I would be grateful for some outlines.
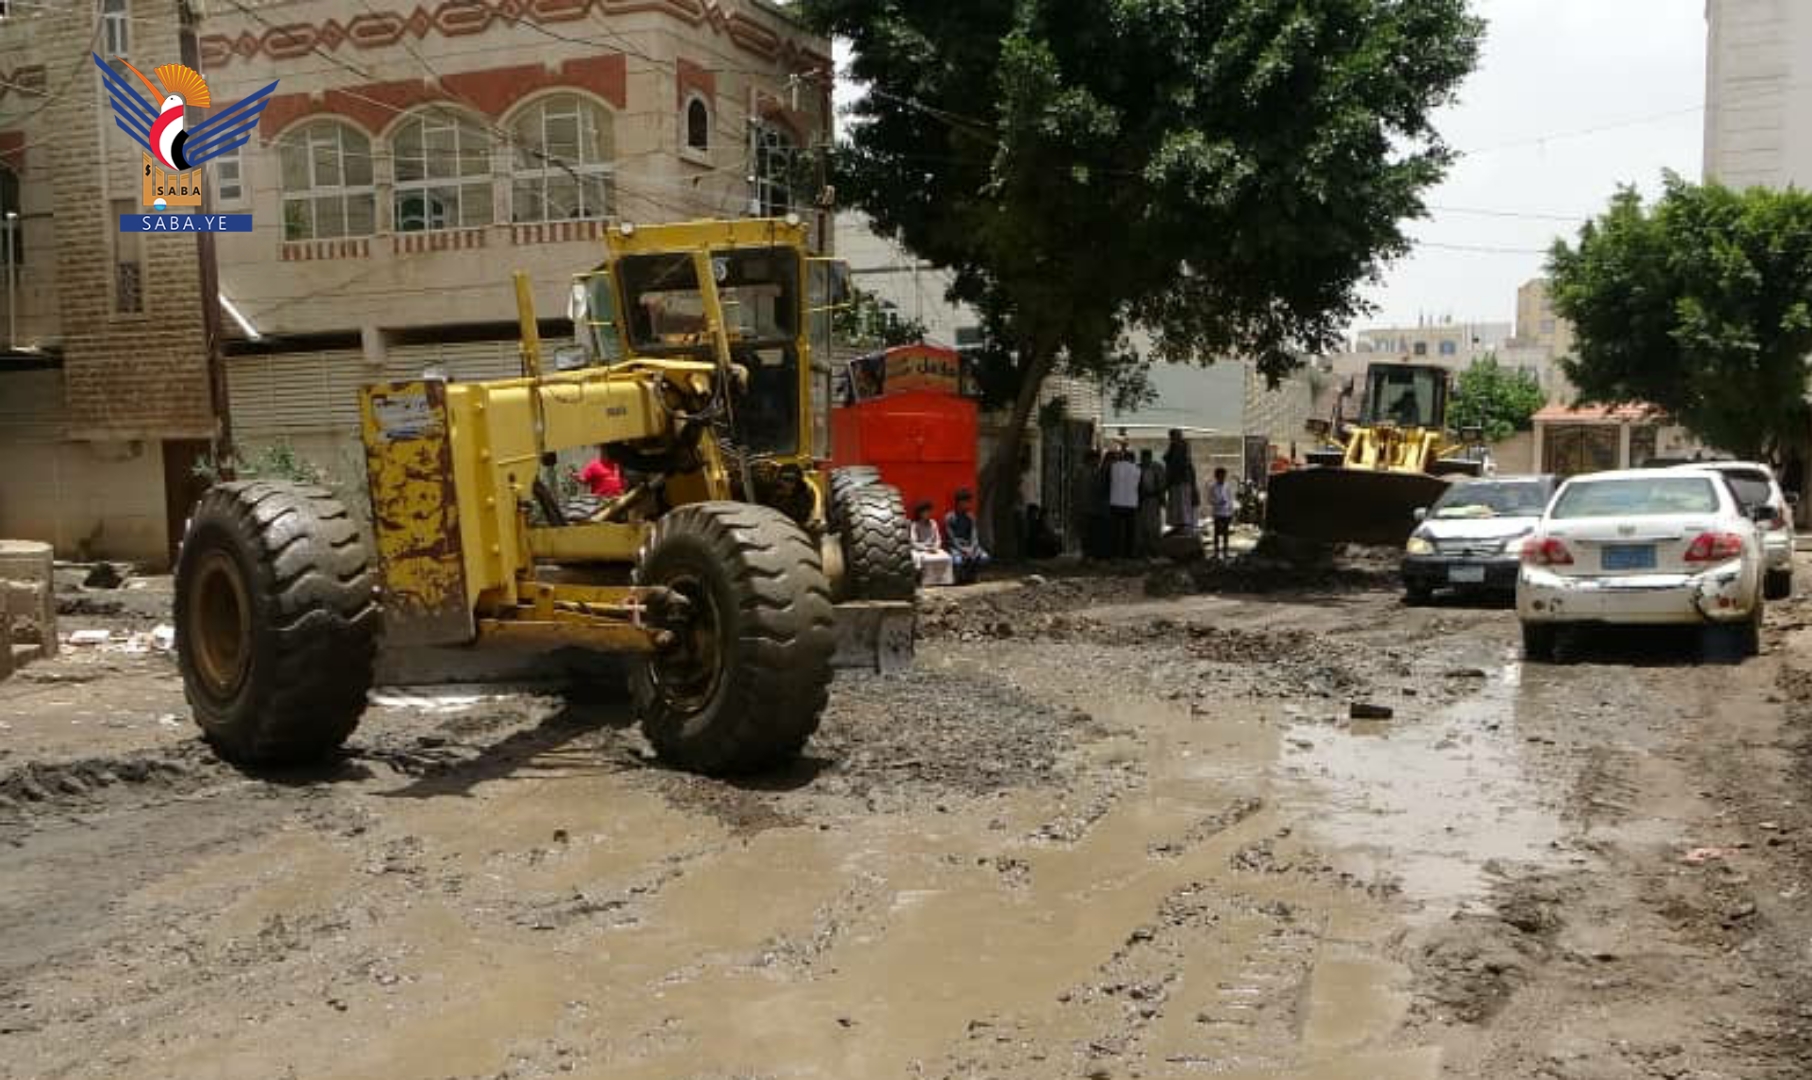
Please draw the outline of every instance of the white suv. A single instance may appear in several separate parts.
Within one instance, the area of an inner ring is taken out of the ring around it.
[[[1765,573],[1763,587],[1766,599],[1779,600],[1791,597],[1795,532],[1792,521],[1793,509],[1767,464],[1742,461],[1715,461],[1676,466],[1677,469],[1714,471],[1724,476],[1747,514],[1753,514],[1753,508],[1766,505],[1772,512],[1771,516],[1757,520],[1764,548]]]

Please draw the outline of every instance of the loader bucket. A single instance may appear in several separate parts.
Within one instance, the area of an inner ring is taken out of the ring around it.
[[[1432,505],[1447,489],[1449,481],[1428,474],[1327,467],[1311,467],[1272,475],[1267,486],[1265,532],[1323,544],[1345,543],[1401,547],[1415,527],[1414,510]]]
[[[914,657],[917,621],[916,605],[910,601],[856,601],[835,605],[834,624],[836,647],[832,662],[833,668],[888,673],[911,667]]]

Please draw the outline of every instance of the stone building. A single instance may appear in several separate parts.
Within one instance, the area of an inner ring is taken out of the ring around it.
[[[254,231],[216,236],[223,351],[220,379],[241,451],[283,443],[349,486],[359,482],[355,391],[360,384],[438,369],[455,378],[497,377],[518,371],[512,270],[531,273],[544,337],[564,337],[570,276],[597,263],[607,223],[798,212],[823,247],[831,241],[818,162],[831,134],[830,45],[805,31],[782,6],[758,0],[464,0],[386,5],[383,0],[233,0],[198,13],[169,0],[100,0],[98,21],[75,5],[21,9],[0,25],[0,211],[18,210],[16,332],[0,374],[0,533],[49,539],[61,549],[157,562],[169,553],[215,424],[195,238],[117,232],[117,215],[139,210],[138,149],[114,124],[90,50],[128,59],[142,71],[186,59],[206,74],[216,112],[277,81],[250,143],[207,165],[209,210],[253,215]],[[192,57],[184,57],[178,31],[192,19]]]

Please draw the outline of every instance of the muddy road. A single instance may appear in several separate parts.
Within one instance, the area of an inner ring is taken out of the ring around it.
[[[917,670],[891,679],[841,677],[811,754],[788,773],[727,785],[659,768],[606,686],[582,699],[488,691],[382,693],[344,760],[311,774],[247,775],[225,768],[193,737],[169,660],[153,654],[73,653],[0,683],[0,1076],[109,1078],[960,1077],[1630,1078],[1784,1080],[1812,1076],[1812,606],[1775,605],[1762,658],[1704,664],[1694,643],[1663,635],[1593,641],[1570,666],[1522,667],[1512,612],[1459,606],[1406,609],[1380,574],[1256,594],[1192,591],[1240,583],[1138,579],[1065,580],[939,596],[929,603]],[[1354,703],[1390,710],[1388,719],[1350,719]]]

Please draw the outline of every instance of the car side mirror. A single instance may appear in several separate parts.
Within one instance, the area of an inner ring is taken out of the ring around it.
[[[1785,493],[1785,499],[1789,506],[1796,508],[1800,505],[1801,499],[1797,493]]]
[[[1775,510],[1766,504],[1759,504],[1751,508],[1749,516],[1754,521],[1760,523],[1772,523],[1775,519]]]
[[[1428,509],[1419,507],[1412,511],[1412,516],[1415,521],[1420,523],[1426,520],[1428,516]]]

